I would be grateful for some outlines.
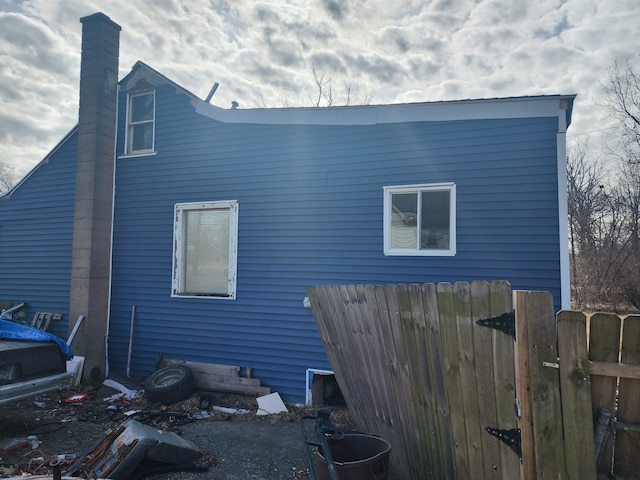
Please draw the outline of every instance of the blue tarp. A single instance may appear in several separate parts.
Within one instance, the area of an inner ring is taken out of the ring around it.
[[[47,332],[43,331],[27,326],[17,324],[11,321],[0,319],[0,338],[5,339],[38,342],[56,342],[67,361],[73,357],[73,352],[67,343],[58,337]]]

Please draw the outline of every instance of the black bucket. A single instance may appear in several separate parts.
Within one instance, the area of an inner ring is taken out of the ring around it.
[[[387,480],[389,471],[389,456],[391,448],[388,442],[381,438],[372,435],[360,434],[345,434],[343,438],[338,440],[330,439],[328,441],[330,452],[340,480]],[[329,473],[326,460],[321,451],[317,451],[317,480],[330,480]]]

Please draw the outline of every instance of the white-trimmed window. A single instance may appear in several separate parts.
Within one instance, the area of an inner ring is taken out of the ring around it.
[[[128,98],[127,113],[127,127],[126,154],[150,153],[154,151],[155,119],[155,90],[149,91],[130,93]]]
[[[175,205],[173,272],[172,296],[189,297],[214,297],[235,299],[236,293],[237,245],[238,227],[238,201],[221,201],[219,202],[185,203]]]
[[[456,195],[455,184],[451,183],[384,187],[384,255],[429,256],[451,256],[456,254]]]

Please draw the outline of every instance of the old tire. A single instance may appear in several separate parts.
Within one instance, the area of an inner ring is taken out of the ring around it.
[[[160,369],[151,374],[144,382],[144,389],[148,398],[152,402],[159,402],[165,404],[171,404],[187,398],[194,389],[194,383],[193,372],[189,367],[182,365],[172,365]]]

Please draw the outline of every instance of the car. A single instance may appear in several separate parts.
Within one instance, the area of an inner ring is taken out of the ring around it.
[[[75,372],[67,372],[67,361],[74,356],[67,343],[51,334],[4,319],[0,319],[0,405],[9,403],[71,386],[74,382]]]

